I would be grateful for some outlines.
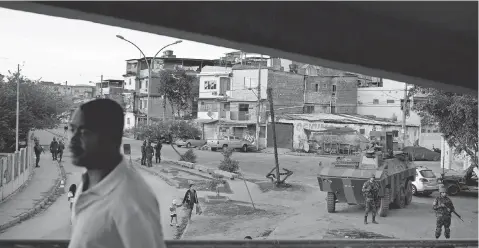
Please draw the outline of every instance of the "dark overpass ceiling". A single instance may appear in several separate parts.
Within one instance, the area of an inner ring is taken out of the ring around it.
[[[478,84],[478,2],[472,2],[269,2],[181,2],[0,2],[0,6],[8,8],[73,19],[78,19],[127,28],[247,51],[291,59],[296,61],[344,70],[457,92],[477,94]]]

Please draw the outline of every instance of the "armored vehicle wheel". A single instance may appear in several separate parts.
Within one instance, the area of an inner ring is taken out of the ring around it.
[[[332,192],[328,192],[327,197],[327,207],[328,213],[334,213],[335,211],[336,198],[334,193]]]
[[[386,217],[388,213],[390,201],[390,193],[388,188],[386,188],[384,192],[384,196],[380,199],[380,205],[378,209],[378,212],[379,216],[384,217]]]
[[[406,185],[406,200],[405,204],[408,205],[412,202],[412,197],[413,193],[412,190],[412,186],[413,186],[410,180],[409,179]]]
[[[460,191],[460,188],[456,185],[449,185],[447,188],[447,194],[453,196],[457,195]]]
[[[399,191],[394,200],[394,204],[399,208],[404,208],[406,204],[405,205],[406,199],[405,190],[403,186],[402,185]]]

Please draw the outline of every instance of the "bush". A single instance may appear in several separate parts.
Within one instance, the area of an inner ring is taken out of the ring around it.
[[[237,172],[239,169],[239,161],[235,160],[233,160],[230,158],[233,152],[233,149],[227,148],[228,149],[223,149],[222,153],[224,157],[224,160],[222,160],[218,168],[221,170],[233,173]]]
[[[194,149],[190,149],[187,151],[182,155],[181,154],[180,161],[183,161],[192,163],[196,163],[197,156],[196,155],[193,150]]]

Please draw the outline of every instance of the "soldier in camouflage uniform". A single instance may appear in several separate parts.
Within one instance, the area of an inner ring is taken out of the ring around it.
[[[363,184],[362,191],[364,195],[365,199],[365,203],[366,207],[365,211],[364,224],[368,224],[367,219],[369,211],[370,212],[372,212],[372,223],[377,224],[378,224],[375,219],[377,210],[376,205],[376,200],[379,188],[378,187],[376,183],[374,182],[375,178],[375,173],[371,174],[370,180],[367,181]]]
[[[440,196],[435,199],[433,205],[433,209],[435,210],[437,219],[436,220],[436,227],[435,236],[437,240],[441,236],[442,226],[444,226],[444,235],[446,239],[450,239],[451,212],[455,211],[454,205],[451,200],[447,197],[445,188],[442,184],[439,188]]]

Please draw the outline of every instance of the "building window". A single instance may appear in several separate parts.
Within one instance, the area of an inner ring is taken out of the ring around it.
[[[319,84],[315,84],[315,91],[318,92],[319,92]]]
[[[130,77],[129,81],[129,85],[131,85],[131,81],[132,81]]]
[[[323,84],[323,88],[327,88],[327,84],[325,84],[327,83]]]
[[[360,129],[359,132],[360,130],[360,134],[364,135],[365,133],[365,129]]]
[[[379,100],[377,99],[373,99],[373,104],[379,104]]]
[[[399,135],[399,131],[397,130],[393,130],[392,133],[393,133],[393,137],[398,137]]]
[[[336,92],[336,85],[331,86],[333,87],[332,90],[334,92]]]
[[[127,118],[127,125],[130,125],[130,118]]]
[[[331,114],[335,114],[336,112],[336,106],[331,106]]]
[[[309,114],[314,113],[314,106],[304,106],[304,113]]]
[[[238,120],[249,120],[249,104],[239,104],[239,107]]]
[[[217,86],[216,85],[216,81],[205,81],[204,84],[204,89],[213,90],[215,90]]]
[[[395,101],[393,100],[387,100],[387,103],[390,104],[394,104]]]
[[[426,132],[426,129],[421,129],[421,132],[424,133]]]

